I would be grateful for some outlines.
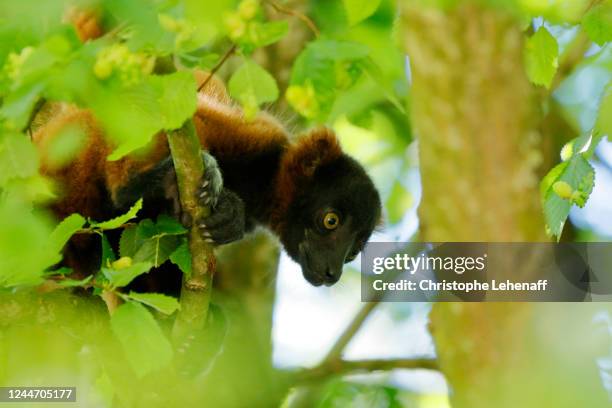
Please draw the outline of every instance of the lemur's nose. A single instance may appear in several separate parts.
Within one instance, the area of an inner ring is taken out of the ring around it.
[[[336,283],[340,278],[342,272],[341,268],[339,271],[334,271],[331,267],[327,267],[324,277],[325,283],[326,286],[330,286]]]

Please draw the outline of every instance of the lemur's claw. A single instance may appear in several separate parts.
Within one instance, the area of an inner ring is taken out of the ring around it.
[[[198,224],[202,236],[206,242],[217,245],[229,243],[240,239],[244,236],[245,226],[245,219],[244,204],[240,198],[234,193],[228,190],[224,189],[220,195],[216,206],[211,211],[210,215],[204,219],[199,221]]]
[[[197,195],[198,203],[202,206],[209,206],[213,208],[216,206],[223,187],[223,182],[220,170],[216,161],[213,156],[203,151],[203,158],[205,169],[205,173],[202,181],[196,193]]]

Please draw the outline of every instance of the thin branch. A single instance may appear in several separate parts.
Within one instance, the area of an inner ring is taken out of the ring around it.
[[[397,369],[416,369],[439,370],[439,368],[436,360],[431,358],[406,358],[404,359],[377,359],[355,360],[338,360],[332,363],[324,364],[292,373],[292,379],[296,382],[313,382],[333,376],[337,376],[352,373],[380,371],[385,371]]]
[[[322,365],[323,365],[340,360],[344,349],[360,329],[370,314],[379,303],[380,302],[369,302],[362,306],[361,308],[332,347],[324,359]]]
[[[212,287],[212,281],[215,265],[215,259],[212,248],[199,233],[196,227],[192,227],[189,233],[189,248],[192,258],[192,272],[190,276],[184,275],[180,296],[180,309],[177,315],[173,329],[173,336],[176,343],[181,344],[192,333],[203,328],[205,324],[209,307]],[[205,171],[201,153],[201,147],[191,120],[188,120],[181,129],[169,132],[167,136],[176,173],[182,211],[188,214],[191,219],[195,221],[208,215],[210,209],[199,205],[197,201],[197,189]]]
[[[200,92],[212,78],[221,67],[227,60],[230,56],[234,54],[237,49],[237,45],[235,43],[224,55],[220,61],[216,64],[210,72],[208,76],[198,88],[197,92]]]
[[[281,13],[293,16],[299,19],[305,23],[314,34],[316,38],[320,36],[320,32],[313,21],[309,17],[304,14],[283,6],[271,0],[264,1],[268,4],[278,12]]]

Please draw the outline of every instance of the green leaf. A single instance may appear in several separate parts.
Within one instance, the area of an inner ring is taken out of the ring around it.
[[[612,2],[608,1],[603,1],[590,9],[584,16],[582,20],[582,26],[591,40],[601,46],[608,42],[612,41]]]
[[[72,235],[82,228],[86,224],[86,219],[79,214],[75,213],[62,220],[55,228],[50,237],[48,243],[51,251],[60,252]]]
[[[176,219],[165,214],[161,214],[157,219],[155,226],[158,234],[173,235],[180,235],[184,234],[188,232],[186,228]]]
[[[549,88],[558,66],[558,45],[556,40],[548,31],[544,26],[541,26],[535,34],[526,41],[525,50],[525,63],[527,74],[531,82],[537,85],[541,85]]]
[[[309,48],[320,58],[329,59],[336,61],[355,60],[365,59],[369,54],[368,47],[361,43],[344,41],[328,40],[318,40],[309,44]]]
[[[139,293],[131,291],[128,295],[129,298],[151,307],[165,314],[170,315],[180,308],[180,304],[178,302],[176,298],[157,293]]]
[[[80,287],[84,286],[90,282],[93,278],[93,274],[81,280],[68,279],[64,279],[56,282],[59,284],[59,285],[66,288],[71,287]]]
[[[164,31],[159,24],[157,16],[158,12],[158,7],[154,2],[147,0],[132,0],[128,1],[120,0],[105,0],[103,3],[110,15],[123,24],[128,25],[128,43],[131,49],[138,50],[143,49],[152,50],[161,54],[172,52],[174,45],[173,35]]]
[[[354,25],[358,23],[372,15],[378,8],[380,6],[381,0],[343,0],[344,5],[347,13],[348,19],[350,25]]]
[[[10,93],[6,96],[0,109],[0,119],[6,120],[8,127],[9,127],[15,130],[20,130],[26,127],[29,118],[32,110],[35,104],[44,88],[44,84],[40,83],[32,83],[21,87],[15,91]]]
[[[181,271],[188,276],[190,276],[192,271],[192,256],[188,246],[188,242],[185,238],[177,249],[171,254],[169,259],[173,263],[178,266]]]
[[[540,185],[540,193],[542,201],[544,201],[552,186],[559,178],[563,173],[569,164],[570,163],[566,161],[558,164],[552,169],[548,173],[543,179]]]
[[[129,153],[142,147],[149,143],[153,136],[163,128],[164,120],[160,115],[159,92],[147,79],[137,85],[126,88],[116,85],[95,86],[95,81],[92,85],[92,94],[87,102],[97,118],[105,129],[105,133],[117,147],[109,157],[108,160],[117,160]]]
[[[411,193],[404,188],[400,182],[395,182],[387,202],[387,206],[389,221],[392,224],[399,222],[403,217],[408,209],[412,207],[414,201]]]
[[[584,206],[593,189],[595,173],[593,168],[584,157],[582,154],[576,154],[571,159],[556,166],[549,173],[543,180],[540,187],[543,201],[543,206],[546,222],[551,234],[559,238],[560,236],[572,205],[576,204],[580,206]],[[564,182],[558,184],[569,185],[572,191],[570,198],[562,198],[554,191],[555,184],[559,182]]]
[[[274,43],[280,40],[287,34],[289,27],[287,21],[271,21],[273,22],[259,23],[253,23],[250,27],[249,37],[252,40],[255,47],[263,47]]]
[[[150,262],[156,267],[164,263],[180,244],[180,240],[178,236],[184,234],[188,231],[175,219],[166,215],[160,215],[155,223],[149,219],[142,220],[137,227],[130,227],[124,230],[120,240],[120,255],[132,257],[136,262]]]
[[[181,127],[183,123],[193,115],[197,107],[197,85],[194,77],[192,73],[188,71],[180,71],[168,75],[158,76],[151,76],[152,85],[158,90],[159,94],[160,113],[162,122],[162,128],[168,130],[175,129]]]
[[[147,145],[160,130],[178,128],[194,114],[197,105],[196,86],[195,79],[191,73],[186,71],[181,71],[166,75],[153,75],[145,77],[140,83],[127,87],[123,86],[117,81],[101,84],[95,82],[92,86],[93,92],[87,102],[105,129],[108,136],[117,147],[109,157],[108,160],[117,160],[129,153]]]
[[[245,106],[252,106],[253,104],[257,107],[263,103],[275,101],[278,97],[279,91],[275,80],[267,71],[252,60],[246,60],[236,71],[232,76],[228,85],[229,91],[231,95]]]
[[[129,257],[133,258],[135,254],[142,242],[142,241],[137,235],[137,225],[131,225],[123,230],[120,240],[119,245],[119,253],[121,257]]]
[[[112,262],[116,260],[116,256],[114,252],[106,235],[101,234],[101,239],[101,267],[108,267]]]
[[[293,107],[303,116],[323,122],[331,110],[340,90],[348,89],[359,77],[362,73],[363,63],[368,56],[369,52],[368,48],[362,44],[344,41],[326,40],[317,40],[309,44],[297,57],[292,69],[291,80],[292,87],[288,91],[287,98]]]
[[[170,343],[149,311],[139,303],[128,301],[117,308],[111,317],[111,329],[119,341],[132,368],[139,377],[168,366],[173,358],[173,351]]]
[[[144,240],[132,258],[138,262],[150,262],[153,266],[157,267],[164,263],[179,245],[180,241],[177,236],[169,235],[157,235],[152,238]]]
[[[53,230],[54,223],[42,214],[32,211],[31,207],[16,199],[9,194],[6,198],[0,201],[0,287],[30,286],[42,283],[42,276],[44,271],[61,260],[58,253],[50,250],[46,244]]]
[[[16,133],[9,132],[0,137],[0,186],[4,186],[9,180],[16,178],[25,178],[33,176],[37,174],[38,166],[38,155],[36,149],[31,142],[25,135]]]
[[[129,284],[132,280],[141,275],[149,271],[153,266],[153,264],[149,262],[138,262],[126,268],[120,269],[118,270],[106,267],[104,267],[101,269],[104,276],[108,279],[109,283],[115,287],[123,287]]]
[[[142,209],[143,201],[141,197],[125,214],[122,215],[107,221],[97,223],[95,222],[90,222],[91,227],[96,229],[107,230],[119,228],[130,220],[136,217],[138,212]]]

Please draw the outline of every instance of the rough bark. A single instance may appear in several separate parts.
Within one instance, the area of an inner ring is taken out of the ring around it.
[[[526,78],[523,66],[523,35],[516,20],[502,12],[467,2],[445,11],[404,1],[401,14],[402,39],[410,59],[412,74],[411,114],[418,139],[423,190],[423,197],[420,207],[421,239],[431,242],[467,241],[546,241],[543,218],[539,202],[539,166],[544,161],[539,130],[541,117],[535,91]],[[554,336],[542,342],[540,327],[559,318],[547,307],[523,303],[454,304],[435,304],[431,314],[431,328],[441,368],[450,384],[452,407],[504,407],[577,406],[576,399],[589,395],[591,406],[604,406],[594,359],[588,360],[590,353],[575,349],[580,345],[572,338],[567,351],[581,356],[577,364],[569,363],[566,357],[550,352],[551,344],[560,343],[569,330],[555,327]],[[584,324],[590,312],[584,307],[557,307],[558,313],[572,312]],[[580,380],[568,380],[579,369]]]

